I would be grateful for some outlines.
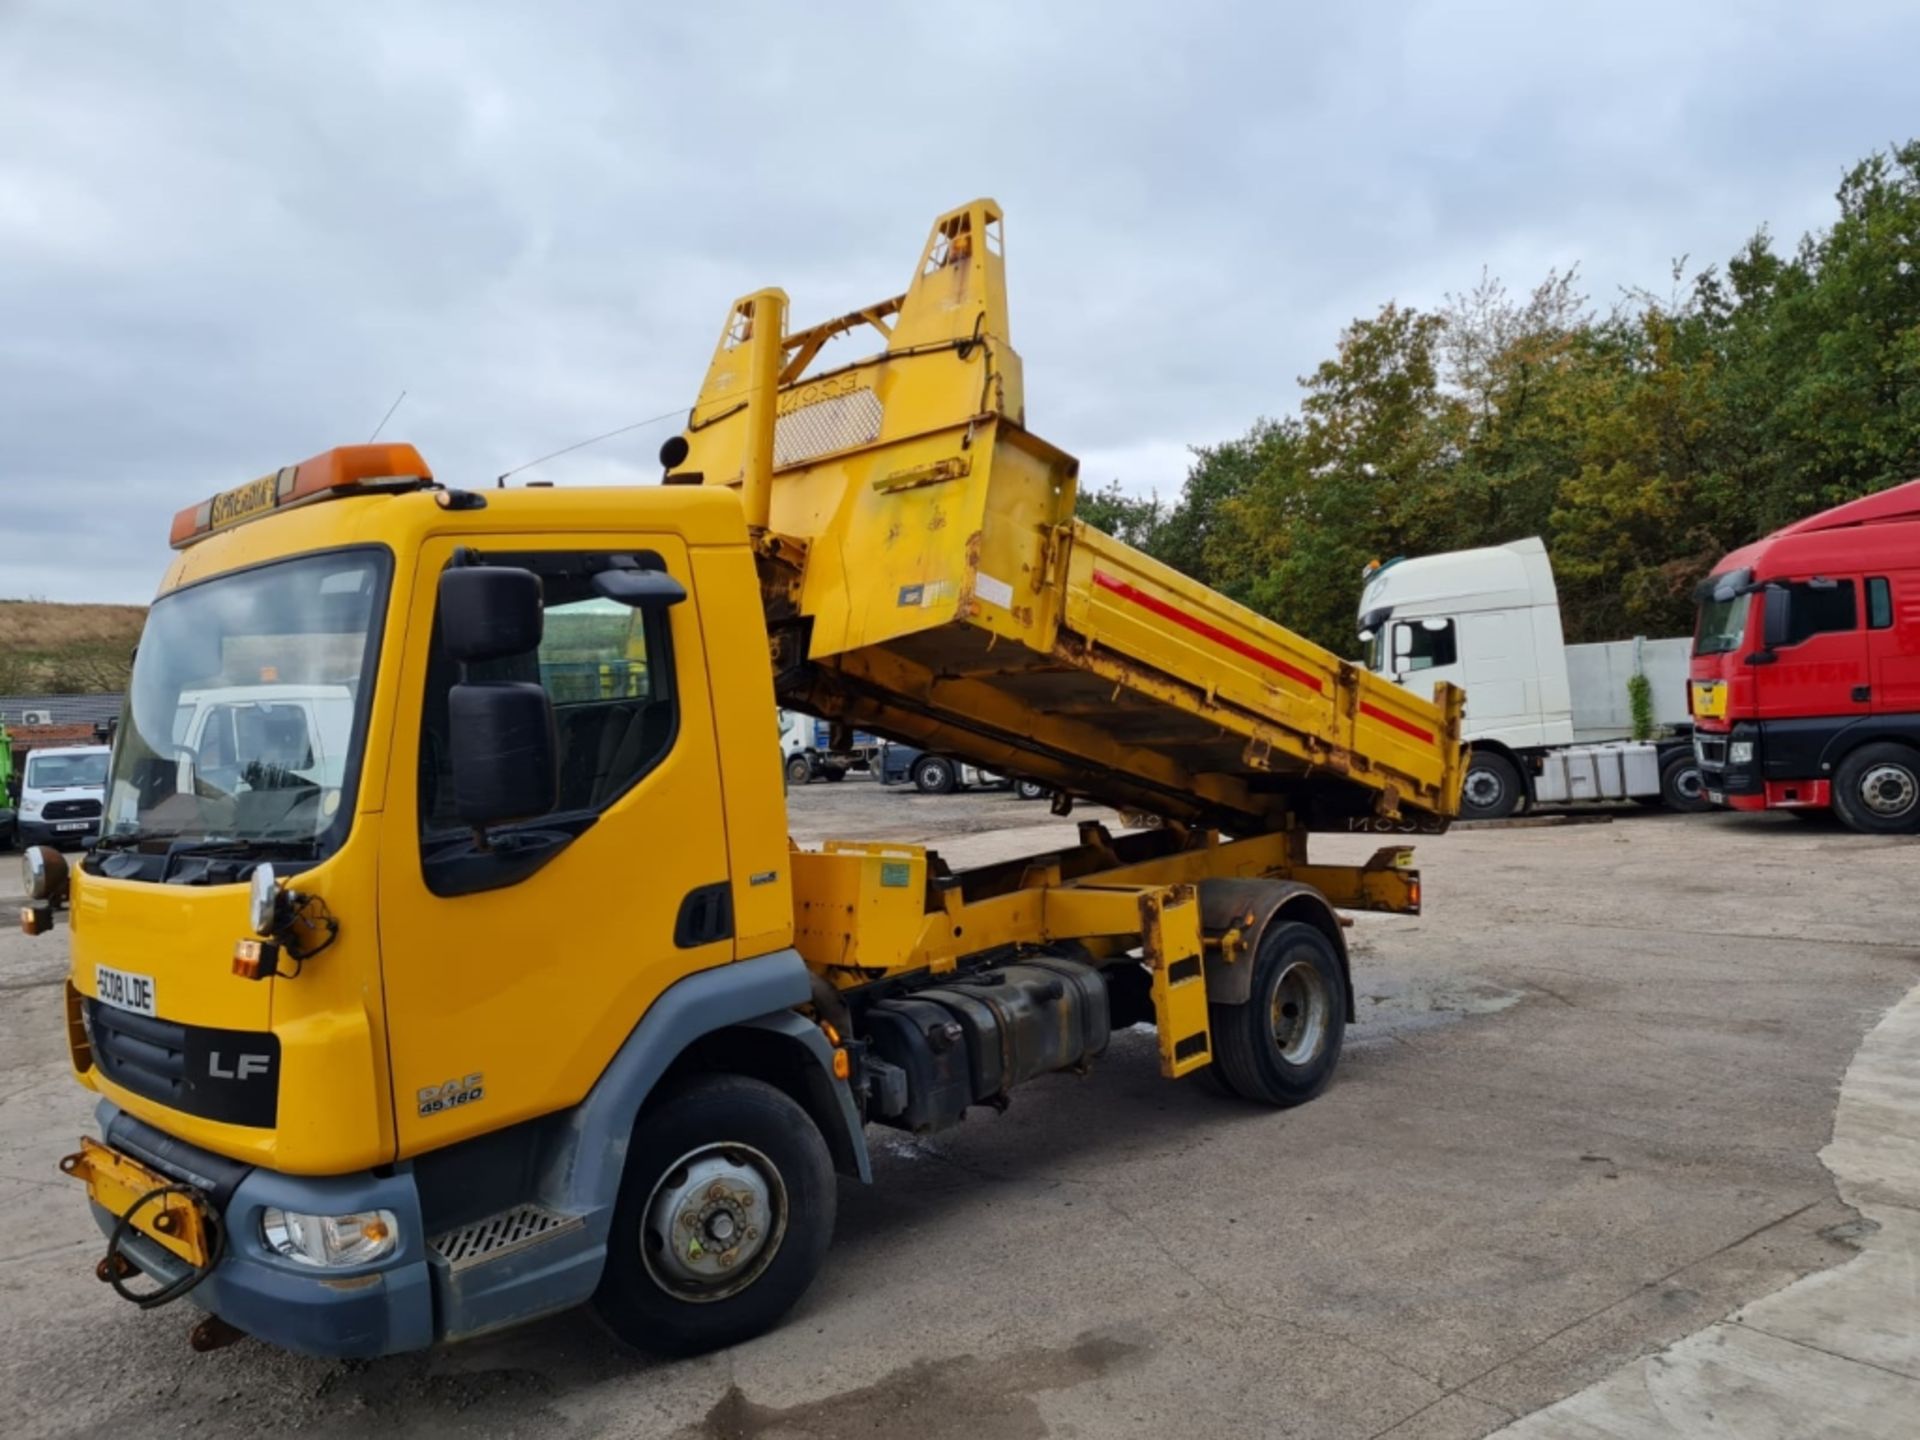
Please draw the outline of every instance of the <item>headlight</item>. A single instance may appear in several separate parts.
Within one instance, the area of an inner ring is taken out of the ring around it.
[[[305,1264],[321,1267],[357,1266],[380,1259],[395,1250],[398,1240],[397,1221],[393,1212],[384,1209],[333,1216],[316,1216],[269,1207],[263,1210],[261,1224],[264,1242],[275,1252]]]
[[[20,816],[26,818],[34,818],[40,816],[44,802],[43,798],[35,796],[28,796],[21,799],[19,809]]]
[[[1736,741],[1730,743],[1728,749],[1728,764],[1736,766],[1746,765],[1752,763],[1755,745],[1750,741]]]
[[[279,892],[274,867],[269,863],[262,863],[253,870],[251,885],[249,918],[255,933],[262,936],[273,936],[278,926],[278,902]]]

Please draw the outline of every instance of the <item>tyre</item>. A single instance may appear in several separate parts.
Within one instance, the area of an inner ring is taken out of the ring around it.
[[[635,1129],[614,1212],[603,1274],[593,1304],[615,1335],[640,1349],[667,1355],[691,1355],[741,1342],[772,1328],[804,1294],[823,1263],[833,1230],[837,1194],[827,1145],[809,1115],[786,1094],[765,1082],[741,1076],[717,1075],[695,1079],[643,1114]]]
[[[1049,793],[1048,787],[1030,780],[1017,780],[1014,784],[1014,790],[1017,798],[1028,801],[1046,799]]]
[[[1514,814],[1520,807],[1527,793],[1517,766],[1497,752],[1475,750],[1470,755],[1462,789],[1460,815],[1462,820],[1501,819]]]
[[[787,757],[785,764],[785,774],[789,785],[804,785],[810,782],[812,774],[812,764],[804,754],[794,754]]]
[[[1667,808],[1682,813],[1703,812],[1714,808],[1707,796],[1705,782],[1697,761],[1692,755],[1684,754],[1672,757],[1662,768],[1660,778],[1660,798]]]
[[[836,766],[823,769],[822,774],[824,779],[830,782],[841,782],[846,778],[847,772],[845,768]]]
[[[1876,742],[1861,747],[1845,757],[1838,766],[1831,785],[1832,808],[1850,829],[1869,834],[1909,834],[1920,832],[1920,752],[1897,742]]]
[[[1311,1100],[1329,1084],[1341,1051],[1346,1016],[1342,964],[1331,942],[1319,929],[1307,924],[1289,921],[1269,928],[1255,960],[1248,1003],[1209,1007],[1214,1052],[1213,1071],[1234,1092],[1247,1099],[1285,1108]]]
[[[957,783],[956,768],[952,762],[940,756],[922,756],[915,764],[911,773],[914,784],[924,794],[947,794],[955,790]]]

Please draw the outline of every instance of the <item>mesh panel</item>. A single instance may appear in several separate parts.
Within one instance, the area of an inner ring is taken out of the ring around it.
[[[561,1215],[536,1205],[525,1205],[469,1224],[434,1238],[430,1245],[456,1270],[583,1224],[581,1217]]]
[[[883,410],[880,400],[871,388],[862,388],[843,395],[833,396],[798,407],[777,418],[775,433],[774,464],[776,468],[798,463],[816,456],[872,442],[879,437]]]

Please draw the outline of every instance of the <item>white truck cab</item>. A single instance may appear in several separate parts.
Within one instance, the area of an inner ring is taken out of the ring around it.
[[[106,745],[36,749],[27,756],[22,774],[16,828],[22,850],[37,845],[51,845],[65,849],[81,848],[99,834],[110,753]]]
[[[1463,789],[1462,819],[1502,818],[1536,801],[1551,803],[1624,798],[1659,800],[1678,810],[1705,808],[1697,767],[1692,755],[1686,693],[1690,639],[1633,640],[1566,646],[1557,590],[1545,544],[1536,536],[1506,544],[1394,561],[1369,571],[1357,616],[1368,669],[1427,697],[1441,680],[1466,691],[1465,734],[1473,749]],[[1649,679],[1655,729],[1673,732],[1658,740],[1634,743],[1630,683],[1636,673]]]

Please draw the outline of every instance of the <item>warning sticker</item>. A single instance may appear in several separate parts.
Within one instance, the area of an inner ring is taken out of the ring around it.
[[[1013,602],[1013,590],[1011,585],[982,571],[977,574],[975,586],[975,595],[981,600],[1005,609],[1011,609]]]

